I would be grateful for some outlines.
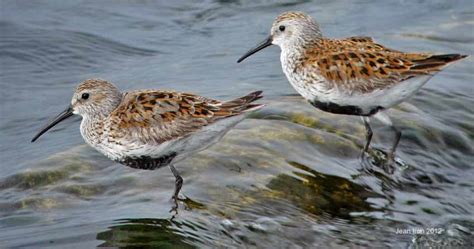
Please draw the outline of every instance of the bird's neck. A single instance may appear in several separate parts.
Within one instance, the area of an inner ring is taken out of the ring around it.
[[[300,64],[302,64],[305,59],[305,48],[301,46],[282,46],[281,49],[280,62],[281,60],[282,67],[285,73],[288,74],[296,71]]]
[[[318,43],[313,43],[312,45],[304,46],[282,48],[281,57],[281,66],[289,82],[301,96],[308,100],[314,100],[317,95],[327,92],[327,86],[323,77],[318,74],[318,69],[312,67],[311,56],[317,55],[321,45]]]
[[[281,52],[282,59],[282,63],[284,58],[288,62],[292,62],[293,66],[297,64],[297,62],[301,62],[307,59],[308,52],[316,50],[321,46],[322,39],[301,39],[285,44],[281,46],[282,54]]]
[[[117,107],[120,104],[122,97],[120,93],[117,93],[117,96],[113,98],[109,98],[108,102],[100,109],[96,109],[88,112],[82,115],[83,118],[81,124],[80,128],[81,134],[86,142],[94,148],[99,149],[100,145],[104,142],[107,137],[108,132],[105,128],[110,115]]]
[[[103,142],[104,136],[104,126],[107,116],[103,114],[97,114],[93,115],[89,115],[83,116],[83,117],[80,128],[81,135],[88,144],[96,148],[99,144]]]

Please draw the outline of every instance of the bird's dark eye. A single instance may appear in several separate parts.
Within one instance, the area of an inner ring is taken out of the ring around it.
[[[89,93],[83,93],[81,97],[81,98],[85,100],[89,98]]]
[[[280,27],[279,25],[279,30],[283,32],[285,30],[285,26],[281,25]]]

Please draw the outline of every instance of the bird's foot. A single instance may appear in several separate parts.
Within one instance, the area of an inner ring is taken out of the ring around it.
[[[385,172],[389,174],[393,174],[396,166],[397,166],[397,164],[395,160],[395,158],[393,154],[388,154],[387,157],[386,161],[382,165]]]
[[[365,149],[361,151],[360,157],[361,159],[365,159],[371,156],[370,155],[369,149],[365,150]]]
[[[172,208],[168,211],[171,213],[173,213],[173,215],[171,219],[174,219],[178,214],[179,203],[177,202],[182,201],[186,200],[185,199],[181,199],[177,196],[173,196],[171,199],[172,204]]]
[[[394,157],[396,156],[392,153],[387,153],[379,149],[374,148],[367,150],[363,150],[360,156],[362,164],[365,170],[372,170],[371,167],[379,167],[384,170],[388,174],[393,174],[395,170],[395,167],[404,165],[405,164]]]

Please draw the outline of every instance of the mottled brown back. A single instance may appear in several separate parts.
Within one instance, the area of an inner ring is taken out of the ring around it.
[[[128,136],[133,136],[145,143],[159,143],[180,137],[185,136],[219,120],[240,114],[254,107],[259,106],[250,103],[261,97],[261,92],[255,92],[243,97],[227,102],[223,102],[187,93],[182,93],[170,91],[149,90],[145,91],[128,92],[124,96],[122,102],[111,114],[110,119],[110,126],[111,134],[116,134],[116,140]]]
[[[349,37],[349,38],[337,40],[333,39],[323,39],[306,50],[300,68],[311,68],[315,69],[331,84],[337,85],[348,91],[370,92],[376,89],[382,89],[416,76],[423,75],[429,75],[439,71],[448,64],[455,61],[466,57],[467,56],[457,54],[443,55],[435,55],[420,53],[405,53],[395,50],[387,48],[375,42],[369,37]]]

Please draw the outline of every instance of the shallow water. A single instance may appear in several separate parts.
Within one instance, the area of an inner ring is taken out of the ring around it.
[[[397,156],[402,163],[391,175],[376,166],[390,144],[393,134],[376,122],[372,157],[363,161],[359,159],[364,137],[364,127],[358,118],[327,114],[313,108],[297,96],[281,72],[277,47],[270,48],[237,65],[236,59],[265,36],[275,15],[286,10],[305,10],[319,21],[325,34],[334,37],[370,35],[382,43],[403,50],[474,54],[474,7],[471,1],[287,1],[276,3],[269,1],[220,1],[155,3],[151,1],[4,1],[0,1],[0,83],[1,88],[0,151],[0,247],[28,247],[85,248],[97,246],[123,247],[137,245],[172,247],[265,247],[269,248],[308,247],[341,248],[354,246],[361,247],[423,248],[429,245],[470,248],[473,244],[474,220],[474,148],[473,82],[474,68],[471,57],[438,74],[411,100],[390,111],[394,123],[402,129],[403,133]],[[130,169],[112,162],[84,144],[78,130],[78,119],[64,123],[32,144],[28,141],[44,123],[67,105],[75,85],[92,76],[110,80],[123,89],[158,88],[189,91],[216,98],[229,99],[254,90],[265,90],[267,107],[238,125],[217,144],[177,165],[185,180],[182,193],[186,198],[174,220],[170,212],[174,178],[167,168],[152,172]],[[432,227],[440,234],[413,235],[410,229],[423,229],[427,232]]]

